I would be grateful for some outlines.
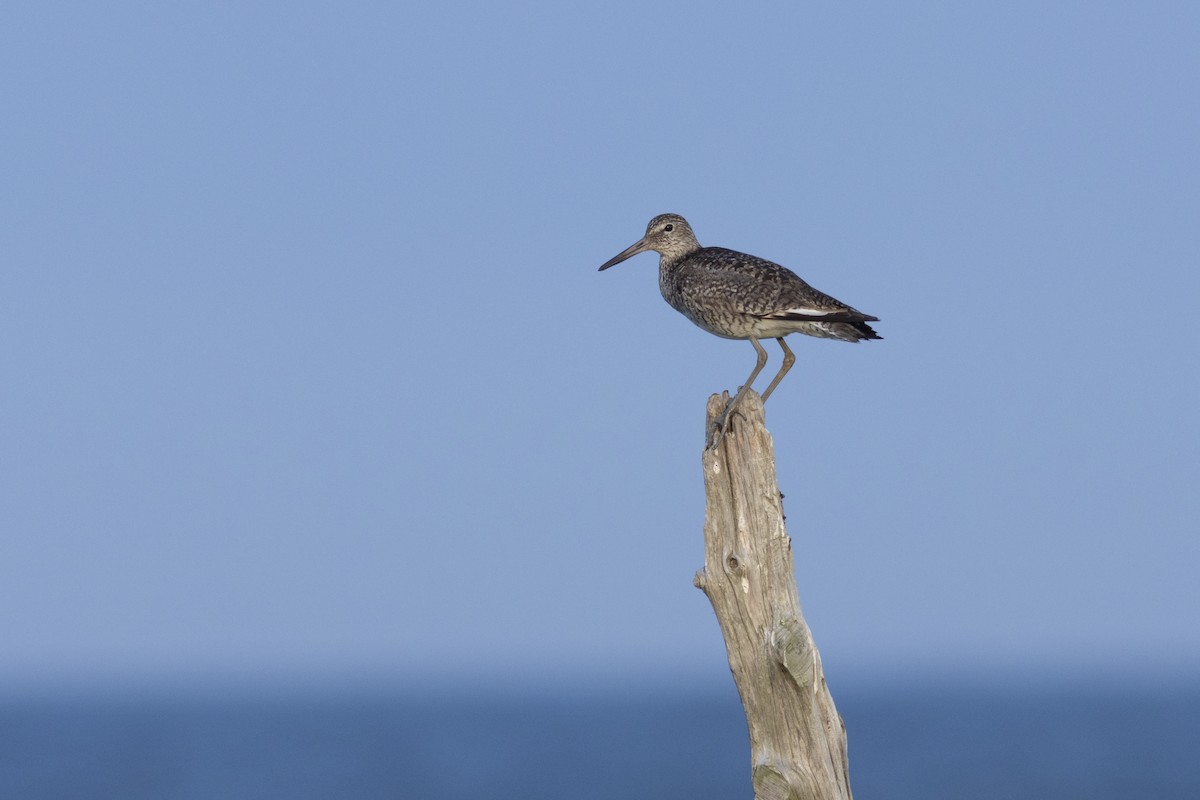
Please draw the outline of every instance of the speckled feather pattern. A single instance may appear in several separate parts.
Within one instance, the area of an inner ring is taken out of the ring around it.
[[[735,339],[780,337],[794,332],[819,337],[854,341],[877,337],[864,321],[873,318],[815,289],[788,269],[774,262],[723,248],[712,247],[697,249],[675,260],[660,258],[660,290],[668,303],[700,327],[718,336]],[[828,322],[806,319],[798,312],[803,309],[840,312],[848,322]]]

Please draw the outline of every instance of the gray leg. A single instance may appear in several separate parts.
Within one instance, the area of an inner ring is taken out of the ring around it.
[[[765,365],[767,360],[767,354],[756,338],[748,338],[757,352],[757,363],[744,384],[715,425],[715,432],[708,447],[716,447],[728,427],[729,421],[733,412],[741,399],[751,387],[754,381]]]
[[[785,375],[791,368],[795,361],[794,355],[786,343],[783,337],[778,337],[777,340],[784,352],[784,360],[781,368],[766,390],[762,395],[762,399],[764,403]]]

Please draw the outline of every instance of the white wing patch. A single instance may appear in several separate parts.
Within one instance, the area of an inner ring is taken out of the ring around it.
[[[787,309],[772,312],[769,316],[774,317],[785,317],[792,315],[817,318],[830,317],[839,317],[844,319],[847,315],[847,310],[843,309],[825,309],[806,307],[795,307]]]

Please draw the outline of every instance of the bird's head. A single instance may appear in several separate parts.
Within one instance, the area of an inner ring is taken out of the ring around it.
[[[652,250],[657,252],[669,261],[681,258],[698,249],[700,246],[689,224],[682,216],[675,214],[661,214],[651,220],[642,239],[600,266],[601,272],[637,254]]]

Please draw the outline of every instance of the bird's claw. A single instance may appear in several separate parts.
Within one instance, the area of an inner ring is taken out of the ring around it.
[[[710,429],[706,441],[705,450],[717,448],[728,430],[731,420],[728,407],[725,412],[713,425]]]
[[[714,425],[709,431],[707,438],[706,436],[705,450],[715,450],[719,445],[724,433],[724,429],[719,425]]]

